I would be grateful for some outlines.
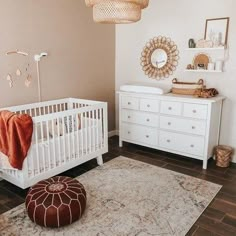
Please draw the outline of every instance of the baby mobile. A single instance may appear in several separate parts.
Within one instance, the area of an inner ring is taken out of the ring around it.
[[[16,50],[14,51],[9,51],[5,54],[8,56],[13,54],[21,56],[27,57],[28,60],[26,62],[24,59],[24,63],[22,67],[22,68],[18,66],[13,72],[8,73],[6,78],[9,84],[10,89],[11,88],[15,85],[14,84],[15,79],[19,79],[24,76],[25,80],[24,79],[24,83],[27,88],[31,86],[30,85],[32,81],[32,76],[30,70],[30,58],[28,53],[23,51]],[[39,62],[40,62],[42,57],[45,57],[49,54],[45,52],[40,53],[42,54],[38,54],[34,55],[34,60],[36,63],[37,72],[38,90],[38,99],[40,103],[42,99],[41,96],[41,84],[40,77]]]
[[[9,84],[9,86],[11,89],[14,85],[15,79],[19,79],[24,76],[25,78],[24,83],[26,87],[30,87],[30,85],[32,81],[32,76],[30,72],[30,68],[29,55],[27,52],[16,50],[12,51],[8,51],[6,54],[7,56],[15,54],[16,55],[27,57],[28,61],[27,59],[26,64],[24,60],[24,64],[22,67],[24,68],[22,68],[18,66],[12,73],[12,70],[8,73],[6,78]]]

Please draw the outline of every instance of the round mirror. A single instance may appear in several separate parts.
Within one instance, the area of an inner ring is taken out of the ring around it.
[[[159,69],[165,66],[167,62],[168,56],[165,50],[161,49],[157,49],[154,51],[153,52],[151,56],[151,62],[153,66]]]
[[[178,64],[179,56],[179,52],[175,43],[169,38],[168,38],[160,36],[152,39],[147,43],[142,52],[141,57],[141,65],[143,69],[143,70],[148,77],[156,79],[166,78],[170,76],[176,68]]]

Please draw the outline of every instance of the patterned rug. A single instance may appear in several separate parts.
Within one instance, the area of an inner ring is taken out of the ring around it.
[[[123,157],[119,157],[101,166],[94,169],[76,178],[85,186],[88,197],[87,204],[87,208],[82,218],[78,221],[69,226],[57,229],[49,229],[38,226],[31,222],[26,214],[24,204],[13,209],[0,216],[0,235],[21,235],[28,236],[35,235],[45,236],[49,235],[62,236],[62,235],[69,236],[130,236],[167,235],[183,236],[187,233],[221,188],[221,186],[202,180],[130,159]]]

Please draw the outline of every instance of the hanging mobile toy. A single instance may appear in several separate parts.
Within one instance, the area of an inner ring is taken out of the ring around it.
[[[12,88],[13,86],[13,82],[12,78],[10,74],[8,74],[6,79],[7,79],[8,82],[9,80],[9,87]]]
[[[26,87],[30,87],[30,86],[32,79],[31,75],[29,73],[27,77],[25,80],[25,85]]]

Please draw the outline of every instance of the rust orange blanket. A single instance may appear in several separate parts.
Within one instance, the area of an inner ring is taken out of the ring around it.
[[[16,168],[20,170],[22,169],[23,163],[31,144],[31,140],[33,131],[33,123],[32,118],[28,115],[24,114],[18,115],[9,111],[0,111],[0,151],[7,156],[12,167]]]

